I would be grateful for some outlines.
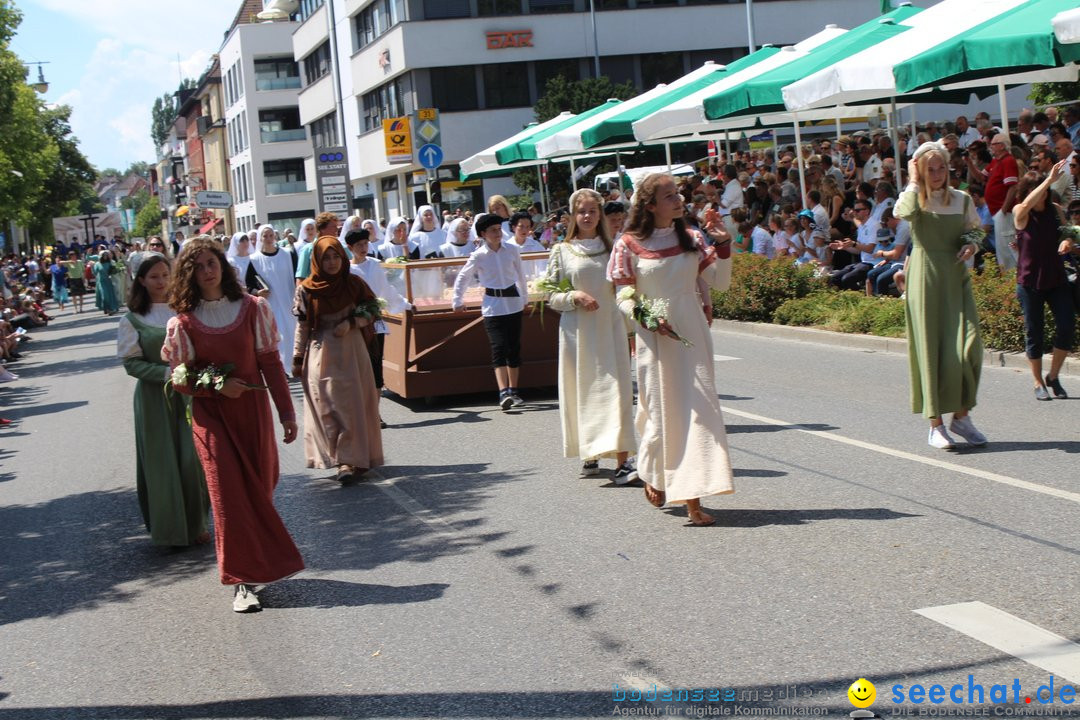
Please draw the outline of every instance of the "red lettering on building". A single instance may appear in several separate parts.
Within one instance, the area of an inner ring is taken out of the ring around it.
[[[532,41],[533,33],[529,30],[521,31],[493,31],[486,33],[487,49],[491,50],[508,48],[533,47]]]

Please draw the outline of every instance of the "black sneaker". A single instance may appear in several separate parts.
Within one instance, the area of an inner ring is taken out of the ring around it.
[[[512,395],[507,394],[502,394],[499,403],[500,408],[505,411],[510,409],[513,403]]]
[[[516,408],[525,405],[525,401],[515,392],[510,395],[512,407]]]
[[[1045,385],[1053,390],[1054,397],[1060,399],[1067,399],[1068,397],[1067,393],[1060,382],[1060,378],[1051,379],[1049,375],[1046,375],[1045,380]]]
[[[620,465],[616,470],[613,477],[613,482],[617,485],[626,485],[639,479],[638,473],[632,460],[628,460]]]
[[[586,477],[595,476],[599,471],[599,463],[595,460],[587,461],[583,464],[581,472],[581,477]]]

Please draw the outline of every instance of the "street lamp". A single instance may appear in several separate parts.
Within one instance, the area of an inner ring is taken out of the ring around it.
[[[33,62],[23,63],[24,66],[37,65],[38,72],[38,79],[36,83],[30,84],[30,87],[40,94],[43,94],[47,92],[49,88],[49,83],[44,79],[42,64],[49,64],[47,60],[42,62]]]

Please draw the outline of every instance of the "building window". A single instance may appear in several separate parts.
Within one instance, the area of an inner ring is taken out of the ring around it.
[[[411,75],[405,74],[364,95],[361,100],[362,126],[364,133],[382,128],[382,119],[405,116],[412,113],[415,107],[412,91]]]
[[[254,67],[256,82],[256,90],[263,91],[285,89],[297,89],[301,87],[298,64],[290,58],[281,58],[277,59],[263,59],[254,61]]]
[[[307,186],[303,159],[291,159],[268,161],[264,161],[264,176],[266,195],[276,195],[307,192]]]
[[[306,132],[300,122],[300,115],[297,107],[259,109],[260,141],[264,143],[306,140]]]
[[[531,105],[526,63],[502,63],[485,65],[482,68],[485,103],[485,108],[506,108],[527,106]]]
[[[567,81],[572,82],[580,80],[580,64],[577,58],[545,61],[537,61],[534,65],[537,93],[543,95],[546,91],[547,82],[557,76],[563,76]]]
[[[404,0],[377,0],[360,12],[355,19],[355,28],[357,40],[357,49],[363,48],[385,33],[404,19]]]
[[[634,55],[620,55],[618,56],[611,56],[601,57],[600,62],[600,69],[603,76],[607,77],[614,83],[619,84],[627,81],[634,82],[635,75],[634,70]]]
[[[335,147],[339,145],[338,130],[336,111],[312,122],[309,126],[313,148],[320,148]]]
[[[331,66],[331,52],[329,39],[318,48],[303,59],[305,86],[310,85],[326,75],[329,74]]]
[[[683,52],[669,52],[662,53],[643,54],[639,56],[642,75],[642,84],[645,89],[650,89],[661,83],[669,83],[681,77],[685,74],[683,62]]]
[[[300,5],[298,13],[298,21],[303,22],[315,12],[324,4],[324,0],[300,0]]]
[[[529,12],[535,14],[570,12],[574,11],[574,4],[573,0],[528,0]]]
[[[470,0],[423,0],[423,4],[425,19],[438,19],[470,17]]]
[[[629,8],[629,0],[595,0],[595,6],[597,10],[610,10],[625,9]]]
[[[466,111],[479,109],[476,85],[475,65],[435,68],[429,69],[433,106],[443,111]]]
[[[522,14],[522,7],[521,0],[478,0],[478,16],[483,17],[516,15]]]

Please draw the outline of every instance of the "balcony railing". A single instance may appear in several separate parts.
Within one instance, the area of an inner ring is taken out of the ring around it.
[[[286,182],[276,182],[266,181],[266,196],[299,193],[303,193],[308,191],[306,180],[302,181]]]
[[[269,131],[260,131],[261,143],[270,143],[290,141],[302,141],[306,140],[306,131],[303,127],[298,129]]]
[[[301,86],[301,81],[299,76],[291,76],[289,77],[278,77],[256,78],[256,89],[259,91],[267,91],[289,89],[299,89]]]

